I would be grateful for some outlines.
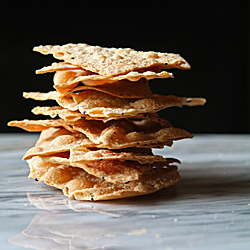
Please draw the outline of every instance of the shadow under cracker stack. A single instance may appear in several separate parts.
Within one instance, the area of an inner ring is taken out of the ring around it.
[[[55,187],[61,189],[66,196],[79,200],[102,200],[115,199],[152,193],[175,184],[180,180],[180,176],[175,165],[179,160],[172,158],[166,158],[152,153],[152,148],[171,147],[174,141],[193,137],[190,133],[182,129],[176,128],[166,120],[159,117],[156,113],[163,109],[175,106],[180,107],[184,105],[191,106],[204,105],[206,100],[202,98],[191,98],[153,94],[149,87],[148,80],[156,78],[173,78],[173,74],[165,70],[173,68],[190,69],[190,65],[179,54],[135,51],[129,48],[105,48],[83,44],[68,44],[61,46],[43,46],[35,47],[34,50],[45,55],[50,54],[62,62],[57,62],[36,71],[37,75],[54,71],[54,87],[56,91],[45,93],[35,92],[23,93],[24,97],[40,101],[53,100],[58,104],[53,107],[36,107],[31,111],[36,115],[41,114],[51,117],[46,120],[34,120],[12,121],[7,125],[14,126],[33,132],[42,132],[35,146],[28,150],[23,159],[28,161],[30,169],[29,177]]]

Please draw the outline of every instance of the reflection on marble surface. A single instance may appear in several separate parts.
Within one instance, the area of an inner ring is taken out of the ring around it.
[[[109,201],[95,202],[82,202],[70,199],[62,195],[61,191],[27,178],[28,170],[26,163],[20,160],[26,149],[27,144],[32,143],[31,136],[21,147],[26,136],[16,135],[15,146],[11,147],[9,142],[7,151],[0,145],[1,173],[0,190],[1,212],[0,219],[1,245],[2,249],[22,249],[26,247],[33,249],[165,249],[169,250],[184,249],[250,249],[250,136],[198,136],[193,140],[187,140],[175,144],[173,148],[168,148],[160,151],[163,155],[176,157],[183,161],[179,168],[182,178],[180,182],[174,186],[151,195]],[[8,141],[6,136],[4,142]]]
[[[152,206],[155,202],[159,203],[164,201],[173,199],[176,195],[176,189],[173,187],[162,190],[154,195],[148,195],[147,198],[143,197],[133,198],[113,201],[95,202],[81,202],[67,198],[59,194],[54,196],[48,195],[34,195],[26,193],[30,203],[40,209],[50,211],[50,213],[40,213],[36,215],[28,227],[20,234],[9,239],[9,242],[19,245],[36,249],[43,249],[49,246],[54,249],[102,249],[108,247],[117,247],[115,249],[124,245],[123,241],[129,240],[130,236],[138,236],[149,233],[146,227],[142,227],[141,220],[137,220],[134,216],[147,211],[149,202]],[[110,220],[105,216],[99,216],[98,213],[105,214],[116,218],[116,220]],[[156,235],[160,238],[160,233]],[[151,216],[155,217],[155,214]]]

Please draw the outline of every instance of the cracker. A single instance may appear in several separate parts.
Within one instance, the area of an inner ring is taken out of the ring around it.
[[[45,130],[41,133],[39,138],[35,146],[29,149],[26,153],[23,158],[23,160],[27,160],[30,159],[35,156],[43,156],[54,155],[60,153],[69,152],[71,148],[84,146],[85,147],[95,147],[96,145],[87,138],[84,134],[80,133],[72,133],[65,129],[61,129],[51,128],[46,130]]]
[[[76,133],[79,131],[73,129],[72,127],[67,125],[62,119],[54,120],[32,120],[24,119],[26,120],[18,121],[12,121],[8,123],[8,126],[11,126],[18,127],[30,132],[39,132],[47,129],[53,127],[58,128],[63,127],[71,132]]]
[[[85,134],[90,140],[97,144],[101,144],[106,148],[116,148],[135,147],[139,147],[161,143],[168,145],[169,141],[181,139],[186,138],[192,138],[193,136],[186,131],[172,127],[164,128],[158,123],[149,120],[137,121],[131,121],[122,119],[118,120],[111,121],[104,123],[97,121],[79,121],[73,125],[74,129]]]
[[[59,92],[55,91],[51,91],[47,93],[35,92],[25,92],[23,93],[23,97],[28,98],[26,99],[30,98],[36,100],[42,101],[51,100],[55,100],[61,96],[62,96]]]
[[[64,129],[59,129],[52,128],[42,131],[42,132],[35,146],[28,150],[22,160],[28,160],[35,156],[56,156],[65,157],[69,158],[71,163],[80,163],[92,161],[110,160],[114,160],[127,161],[125,160],[136,161],[141,164],[157,162],[162,161],[167,161],[161,156],[157,155],[153,155],[151,148],[128,148],[116,150],[102,149],[97,149],[94,144],[81,133],[76,133],[74,134]],[[66,155],[57,155],[66,152]]]
[[[50,156],[45,156],[39,157],[44,161],[57,164],[65,165],[69,165],[73,167],[77,167],[83,169],[88,173],[104,180],[104,179],[109,182],[116,183],[126,183],[138,180],[143,173],[153,168],[160,168],[169,166],[170,163],[181,163],[177,160],[172,158],[168,159],[163,159],[165,160],[160,162],[146,163],[141,164],[137,161],[131,160],[122,161],[115,159],[117,157],[113,154],[113,158],[108,156],[106,152],[107,157],[105,158],[105,153],[102,152],[103,156],[103,160],[94,161],[84,161],[80,163],[72,161],[71,156],[70,157],[64,153],[59,154]],[[134,154],[136,159],[140,158],[143,159],[138,155]],[[123,152],[119,153],[122,157]],[[109,160],[105,159],[110,158]]]
[[[141,79],[135,83],[125,80],[117,81],[113,83],[105,83],[101,85],[97,86],[82,86],[68,85],[54,85],[57,91],[64,95],[72,92],[72,93],[81,91],[92,90],[98,91],[104,93],[121,98],[148,98],[153,97],[153,94],[150,89],[148,82],[145,78]]]
[[[72,111],[78,110],[82,113],[94,117],[106,117],[106,118],[126,115],[128,117],[133,117],[138,114],[147,113],[154,113],[163,109],[175,106],[180,107],[184,106],[189,106],[204,105],[206,101],[204,98],[194,98],[178,97],[173,95],[165,96],[155,94],[153,98],[134,99],[122,98],[115,97],[107,94],[92,90],[88,90],[80,93],[70,94],[66,96],[61,96],[58,92],[54,91],[46,93],[33,92],[25,93],[23,94],[25,98],[31,98],[37,100],[56,100],[59,105]]]
[[[129,81],[131,85],[134,84],[138,84],[137,82],[142,78],[148,80],[156,78],[169,78],[169,77],[173,78],[173,77],[172,73],[164,72],[166,71],[156,72],[151,71],[139,72],[135,71],[127,73],[127,74],[113,77],[109,77],[103,76],[97,74],[89,73],[89,71],[81,70],[75,70],[73,71],[59,71],[55,73],[54,78],[54,87],[61,93],[63,93],[72,89],[80,82],[81,82],[85,85],[90,86],[99,86],[105,83],[111,83],[109,84],[115,83],[115,82],[124,80]]]
[[[82,119],[91,120],[101,120],[104,122],[110,121],[115,119],[113,118],[106,119],[105,117],[92,117],[88,115],[80,113],[79,111],[71,111],[60,106],[48,107],[38,107],[40,106],[33,108],[32,111],[35,115],[46,115],[52,117],[50,118],[55,118],[58,116],[67,122],[75,122]],[[138,114],[131,119],[138,120],[151,120],[159,123],[163,126],[167,126],[168,127],[172,126],[168,121],[160,117],[155,113],[148,113],[144,114]],[[124,115],[120,116],[116,116],[115,120],[116,119],[120,119],[125,118],[127,116]]]
[[[60,106],[48,107],[41,107],[39,106],[32,109],[32,113],[33,113],[36,115],[40,115],[40,114],[44,115],[49,116],[52,118],[56,118],[58,116],[67,122],[75,122],[82,119],[93,120],[93,119],[98,120],[103,120],[103,121],[107,118],[101,117],[96,117],[94,118],[90,116],[86,115],[84,115],[78,111],[71,111]]]
[[[162,156],[158,155],[153,155],[151,148],[127,148],[123,150],[98,149],[93,147],[92,143],[85,139],[83,135],[79,134],[63,135],[62,133],[57,137],[49,138],[41,140],[37,143],[35,147],[29,149],[23,158],[23,160],[28,160],[35,156],[52,156],[65,157],[69,159],[70,163],[81,163],[93,161],[111,160],[128,161],[136,161],[142,164],[164,161],[167,161]],[[60,154],[63,153],[63,155]]]
[[[166,161],[167,160],[163,157],[159,155],[153,155],[152,152],[146,149],[145,148],[144,153],[142,149],[141,152],[137,152],[131,148],[130,149],[125,151],[119,150],[120,151],[105,149],[91,149],[80,147],[76,147],[78,148],[72,148],[70,152],[70,162],[73,163],[81,163],[93,161],[111,160],[128,161],[135,161],[140,163],[141,164],[151,163],[158,162]]]
[[[69,131],[63,128],[51,128],[44,130],[41,132],[39,137],[35,145],[38,146],[39,146],[45,142],[51,141],[56,138],[60,136],[67,135],[72,135],[72,132]],[[85,138],[85,136],[81,136],[84,138]]]
[[[53,79],[54,83],[54,87],[57,88],[55,89],[61,93],[63,93],[69,91],[77,86],[79,82],[75,81],[74,80],[80,76],[82,77],[94,74],[90,72],[85,70],[68,70],[66,71],[59,71],[55,74]]]
[[[72,70],[83,69],[80,66],[74,65],[68,63],[62,62],[58,62],[60,63],[52,63],[52,65],[51,66],[47,66],[40,69],[36,70],[36,74],[42,74],[51,72],[60,71]]]
[[[171,146],[173,140],[178,140],[186,138],[192,138],[193,136],[186,131],[178,128],[170,127],[162,127],[161,124],[149,120],[137,121],[132,121],[123,119],[119,120],[114,120],[104,123],[102,121],[88,120],[82,120],[72,123],[67,123],[61,119],[54,120],[37,120],[31,121],[27,120],[21,121],[13,121],[9,123],[10,126],[14,126],[22,128],[26,130],[36,132],[44,130],[51,127],[63,127],[73,133],[78,133],[80,132],[86,135],[91,141],[97,145],[97,147],[113,149],[117,148],[136,147],[151,147],[155,145],[159,146],[161,143],[165,145]]]
[[[175,184],[181,179],[176,167],[158,168],[154,168],[144,173],[140,177],[138,181],[131,182],[128,184],[117,184],[111,183],[89,174],[82,169],[65,165],[55,164],[42,161],[39,157],[35,157],[28,161],[30,169],[29,177],[36,179],[39,181],[44,181],[47,185],[62,189],[63,193],[70,198],[73,198],[79,200],[105,200],[122,198],[153,193],[161,189]]]
[[[41,53],[46,55],[49,54],[53,54],[54,58],[70,63],[74,65],[80,66],[84,69],[93,72],[106,76],[112,76],[124,74],[128,72],[133,71],[139,69],[145,69],[151,67],[156,66],[161,69],[171,68],[190,69],[190,66],[180,55],[171,53],[159,53],[151,51],[149,52],[136,51],[132,49],[128,48],[122,49],[124,48],[115,49],[117,48],[104,48],[97,46],[92,46],[85,44],[68,44],[61,46],[50,46],[52,45],[35,47],[33,50]]]

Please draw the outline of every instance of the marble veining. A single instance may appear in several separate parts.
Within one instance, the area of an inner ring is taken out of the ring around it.
[[[181,181],[174,186],[151,195],[130,198],[112,201],[92,202],[83,202],[70,199],[62,195],[61,191],[27,178],[28,168],[26,162],[21,160],[27,149],[31,147],[37,139],[38,134],[0,134],[0,169],[1,173],[0,186],[1,217],[0,229],[1,249],[67,249],[163,249],[168,250],[191,249],[250,249],[250,135],[198,135],[193,139],[176,142],[173,147],[155,151],[156,154],[161,154],[167,157],[176,157],[182,161],[179,170],[182,177]]]

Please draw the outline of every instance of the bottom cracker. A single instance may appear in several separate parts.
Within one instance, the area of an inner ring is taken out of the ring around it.
[[[73,198],[77,200],[109,200],[148,194],[153,193],[161,189],[175,184],[180,180],[180,176],[177,171],[177,167],[173,166],[165,168],[154,168],[148,171],[146,171],[140,176],[139,180],[125,184],[117,184],[111,183],[89,174],[82,169],[76,167],[45,162],[40,157],[33,157],[32,159],[28,160],[30,171],[29,177],[33,178],[39,181],[44,181],[47,185],[62,189],[63,193],[70,198]]]

